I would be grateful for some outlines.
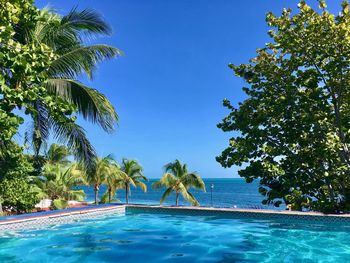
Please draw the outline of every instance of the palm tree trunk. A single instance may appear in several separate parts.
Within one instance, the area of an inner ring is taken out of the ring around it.
[[[126,192],[125,190],[125,196],[126,204],[128,204],[128,193],[129,195],[128,190],[128,185],[129,184],[125,183],[125,188]]]
[[[176,206],[178,206],[179,197],[179,193],[177,191],[176,193]]]
[[[108,195],[109,203],[111,203],[111,190],[109,187],[108,191]]]
[[[94,188],[95,194],[95,204],[98,205],[98,197],[99,187],[96,183]]]

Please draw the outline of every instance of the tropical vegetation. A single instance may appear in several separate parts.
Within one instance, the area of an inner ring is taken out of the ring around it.
[[[95,197],[95,204],[98,204],[99,202],[98,198],[100,186],[103,184],[108,184],[108,199],[110,203],[112,196],[112,191],[114,188],[114,195],[117,188],[115,181],[119,174],[119,170],[114,159],[109,155],[103,158],[97,158],[95,169],[91,172],[86,173],[87,182],[94,187]],[[106,197],[104,197],[102,202],[106,202]]]
[[[128,204],[132,186],[147,191],[143,169],[136,160],[123,159],[120,165],[110,156],[98,157],[83,128],[77,122],[78,117],[98,125],[107,133],[113,132],[118,121],[118,116],[114,107],[103,93],[80,82],[82,75],[92,80],[97,63],[120,56],[122,52],[117,48],[103,44],[88,44],[87,40],[111,34],[111,29],[98,13],[90,9],[80,10],[74,8],[63,16],[48,8],[38,9],[32,0],[0,0],[0,199],[0,213],[3,209],[11,213],[22,213],[31,211],[42,198],[52,199],[54,208],[64,208],[70,200],[84,200],[85,192],[76,186],[87,185],[93,186],[95,194],[95,203],[109,203],[115,200],[118,188],[125,191],[125,202]],[[259,191],[264,197],[263,203],[278,206],[284,203],[296,210],[310,209],[326,212],[350,211],[350,93],[347,86],[350,82],[350,15],[348,2],[343,0],[339,14],[333,15],[327,9],[325,1],[319,0],[319,10],[312,9],[305,1],[300,1],[297,14],[290,9],[284,9],[279,17],[269,12],[266,17],[271,41],[257,51],[257,55],[245,64],[229,66],[235,74],[246,81],[245,91],[247,99],[235,106],[226,98],[222,104],[231,112],[217,126],[225,132],[234,132],[227,148],[216,159],[223,167],[240,166],[239,175],[249,183],[256,180],[260,183]],[[193,205],[199,205],[190,188],[205,191],[205,184],[197,173],[188,171],[187,165],[176,160],[165,166],[165,172],[160,180],[152,184],[155,189],[166,189],[160,200],[161,204],[174,192],[176,206],[181,196]],[[99,201],[100,185],[107,185],[107,190]],[[28,128],[24,134],[19,134],[25,121]],[[19,141],[24,138],[23,146]]]
[[[272,41],[256,51],[257,55],[246,64],[229,66],[236,75],[244,79],[247,84],[243,89],[248,98],[237,106],[232,105],[229,100],[224,99],[224,106],[230,110],[230,114],[217,126],[225,132],[235,132],[227,147],[217,159],[224,167],[241,166],[239,173],[248,183],[258,179],[260,186],[259,191],[265,198],[263,203],[278,206],[282,203],[286,203],[296,210],[310,209],[328,212],[350,211],[350,123],[349,119],[350,105],[350,91],[348,87],[350,80],[349,62],[350,58],[350,15],[348,2],[343,0],[339,14],[334,15],[329,12],[324,1],[319,1],[319,10],[315,10],[300,0],[298,13],[293,13],[291,9],[284,9],[280,17],[268,12],[266,19],[270,29],[268,33]]]
[[[141,165],[135,160],[122,159],[122,164],[120,169],[122,173],[121,172],[119,178],[117,181],[120,187],[124,189],[125,191],[125,203],[127,203],[128,205],[129,200],[129,196],[131,192],[131,188],[130,186],[138,187],[145,192],[147,191],[147,185],[143,182],[148,180],[147,179],[143,174],[143,169]]]
[[[177,207],[179,203],[179,199],[180,193],[185,200],[189,201],[192,205],[197,206],[201,205],[194,196],[189,190],[191,188],[200,189],[198,190],[206,191],[205,184],[199,175],[195,172],[189,172],[186,164],[182,164],[178,159],[173,162],[169,163],[165,166],[165,172],[162,177],[159,181],[153,183],[152,187],[155,189],[165,188],[165,191],[161,197],[160,201],[161,205],[174,191],[175,195],[175,204]]]
[[[31,180],[30,176],[34,175],[38,176],[42,171],[45,162],[42,153],[51,133],[55,140],[66,144],[78,163],[90,169],[94,168],[97,156],[83,129],[75,122],[78,116],[99,125],[107,132],[112,132],[118,117],[113,106],[106,97],[95,89],[81,83],[76,79],[83,74],[92,78],[96,63],[119,56],[122,52],[116,48],[104,44],[90,45],[85,45],[86,39],[110,34],[111,30],[107,23],[95,11],[86,9],[81,11],[73,8],[67,15],[62,16],[49,9],[38,10],[31,0],[0,1],[0,4],[0,147],[0,163],[2,168],[0,174],[0,189],[6,189],[0,193],[3,206],[19,211],[27,211],[37,203],[36,198],[24,197],[19,192],[20,187],[14,187],[20,183],[26,194],[36,195],[30,189]],[[28,156],[23,153],[24,147],[19,146],[13,139],[18,132],[20,126],[24,121],[23,115],[29,116],[32,120],[31,128],[26,132],[26,141],[30,141],[33,151]],[[19,198],[9,200],[13,193]]]

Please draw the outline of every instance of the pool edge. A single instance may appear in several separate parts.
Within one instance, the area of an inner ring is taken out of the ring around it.
[[[325,214],[318,212],[285,211],[273,210],[248,209],[232,208],[224,208],[202,207],[178,206],[145,205],[139,204],[130,204],[126,206],[126,211],[142,212],[149,213],[162,213],[192,215],[219,216],[240,218],[263,219],[271,220],[278,219],[285,221],[291,221],[296,220],[301,221],[329,223],[338,222],[350,224],[350,214]]]
[[[85,218],[91,219],[100,216],[114,214],[124,214],[129,211],[130,212],[162,214],[173,214],[215,216],[222,216],[230,218],[238,218],[282,220],[288,222],[300,221],[307,222],[336,223],[343,223],[350,224],[350,214],[325,214],[317,212],[280,211],[272,210],[243,209],[237,208],[223,208],[203,207],[181,206],[141,205],[143,204],[110,204],[101,206],[90,206],[77,209],[69,209],[54,211],[39,213],[27,214],[9,217],[3,217],[0,221],[0,230],[17,229],[25,229],[28,227],[34,227],[40,225],[48,225],[63,224],[72,221]]]

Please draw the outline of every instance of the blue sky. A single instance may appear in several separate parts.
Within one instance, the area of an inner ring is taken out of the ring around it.
[[[224,169],[215,161],[215,157],[227,146],[230,134],[225,134],[215,126],[228,112],[222,106],[222,99],[229,98],[234,105],[245,98],[241,89],[244,84],[241,79],[237,78],[227,66],[230,63],[238,64],[247,62],[255,53],[256,48],[262,47],[269,41],[265,19],[266,12],[271,11],[279,15],[284,7],[296,8],[298,1],[255,0],[245,1],[221,0],[106,0],[102,1],[90,0],[35,0],[36,5],[40,8],[49,5],[63,15],[76,5],[79,9],[92,8],[101,13],[113,29],[113,36],[97,41],[118,47],[126,54],[122,57],[99,65],[93,81],[85,83],[100,90],[110,99],[115,106],[120,117],[120,123],[114,134],[110,135],[103,132],[100,128],[81,121],[98,153],[102,156],[112,153],[119,160],[124,157],[137,159],[144,167],[146,176],[153,178],[161,176],[163,165],[177,158],[187,163],[190,169],[198,172],[204,177],[230,177],[237,176],[237,168]]]

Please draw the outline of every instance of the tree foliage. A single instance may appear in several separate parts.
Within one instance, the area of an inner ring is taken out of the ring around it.
[[[16,213],[30,212],[39,201],[36,190],[32,187],[29,175],[33,172],[34,169],[32,164],[29,160],[27,156],[22,153],[23,149],[14,142],[12,141],[7,143],[7,147],[0,147],[0,203],[1,209]]]
[[[35,182],[36,184],[42,192],[42,195],[46,195],[49,199],[54,200],[64,200],[68,201],[72,200],[79,201],[83,201],[85,197],[85,192],[81,189],[75,189],[75,186],[85,184],[85,180],[84,173],[80,169],[79,165],[75,163],[70,164],[69,166],[60,164],[53,164],[47,163],[44,168],[40,177],[35,178]]]
[[[91,77],[97,63],[117,56],[122,53],[116,48],[106,45],[85,45],[84,40],[89,37],[94,37],[110,33],[110,28],[96,12],[92,10],[79,11],[75,9],[71,10],[66,16],[61,16],[48,9],[40,10],[36,8],[31,0],[17,0],[13,1],[0,1],[0,63],[0,126],[1,132],[0,139],[4,144],[8,141],[17,133],[19,125],[23,123],[21,115],[13,113],[15,109],[20,110],[33,118],[32,140],[36,155],[38,155],[43,142],[47,141],[50,131],[60,143],[67,143],[75,157],[86,165],[93,166],[96,155],[95,151],[85,134],[85,130],[76,123],[77,115],[81,116],[87,120],[99,124],[106,132],[112,132],[118,118],[113,106],[106,97],[95,89],[85,86],[76,79],[82,74],[86,74]]]
[[[1,204],[3,209],[15,213],[24,213],[31,212],[34,207],[40,200],[38,197],[37,192],[33,189],[31,184],[28,181],[28,177],[12,177],[10,178],[4,178],[0,183],[0,188]]]
[[[242,167],[239,173],[248,183],[258,179],[260,183],[259,192],[265,196],[264,203],[278,206],[283,202],[292,205],[293,210],[307,208],[331,212],[350,209],[350,154],[349,150],[350,136],[350,70],[349,66],[350,56],[350,17],[348,1],[343,1],[341,11],[337,16],[327,11],[325,1],[320,1],[320,11],[313,9],[303,1],[298,4],[299,11],[295,15],[291,9],[284,9],[280,17],[268,12],[266,20],[271,29],[268,33],[272,40],[265,47],[257,50],[257,55],[246,64],[238,65],[229,65],[236,75],[244,79],[248,85],[242,89],[249,97],[235,108],[228,99],[224,100],[224,106],[230,110],[230,114],[217,126],[226,132],[236,131],[228,146],[217,159],[224,167],[237,165]]]
[[[128,203],[129,201],[129,196],[131,193],[131,186],[138,187],[145,192],[147,192],[147,187],[145,183],[143,182],[148,180],[146,176],[144,176],[143,171],[143,167],[135,160],[125,159],[125,157],[122,161],[122,163],[118,177],[119,177],[116,182],[118,186],[118,188],[123,188],[125,191],[125,202]]]
[[[177,207],[179,200],[179,195],[181,194],[185,200],[189,201],[192,205],[197,206],[201,205],[194,196],[189,190],[191,188],[199,189],[200,190],[205,191],[205,184],[201,178],[197,173],[193,172],[188,172],[187,165],[181,163],[178,159],[173,162],[165,165],[165,172],[160,180],[152,184],[152,188],[159,189],[165,186],[165,191],[161,197],[160,202],[161,204],[169,197],[172,192],[175,192],[176,198],[175,203]]]
[[[22,200],[27,199],[28,203],[23,207],[19,202],[9,204],[20,211],[28,210],[33,204],[34,198],[30,198],[31,191],[30,178],[34,173],[39,174],[43,163],[51,158],[54,163],[66,151],[62,147],[54,152],[48,152],[48,156],[44,157],[40,156],[43,143],[47,142],[50,134],[59,142],[67,145],[77,161],[84,164],[87,169],[93,169],[96,159],[96,154],[83,129],[75,122],[78,116],[99,125],[107,132],[112,132],[117,121],[118,117],[113,106],[107,98],[97,90],[82,84],[76,79],[84,73],[91,79],[97,63],[113,58],[121,54],[119,50],[113,47],[101,44],[91,45],[86,45],[86,39],[110,34],[111,30],[107,23],[95,11],[86,9],[81,11],[73,8],[67,15],[62,16],[49,9],[40,10],[36,8],[32,0],[2,0],[0,4],[0,157],[0,186],[2,190],[0,194],[3,203],[12,202],[9,198],[13,198],[12,193],[20,194],[18,198]],[[24,121],[23,115],[30,116],[34,122],[26,138],[31,140],[34,151],[34,156],[23,156],[23,149],[19,148],[13,141],[14,135],[18,133],[19,127]],[[67,180],[63,171],[56,179],[55,184],[60,185],[62,180]],[[16,183],[20,184],[18,190],[9,188],[6,192],[6,187],[15,187]],[[24,198],[25,193],[29,195]]]

